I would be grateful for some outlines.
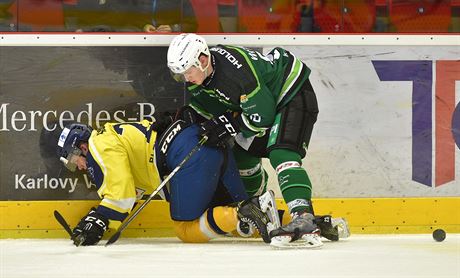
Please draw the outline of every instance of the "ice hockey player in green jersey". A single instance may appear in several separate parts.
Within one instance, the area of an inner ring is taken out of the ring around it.
[[[309,80],[310,69],[290,52],[277,46],[265,56],[248,48],[224,45],[218,45],[209,49],[203,37],[193,34],[180,34],[173,39],[168,50],[168,66],[176,80],[185,81],[191,96],[190,104],[181,110],[182,116],[193,121],[205,121],[201,123],[202,134],[207,134],[209,144],[220,145],[226,144],[234,138],[235,142],[234,151],[240,173],[249,194],[259,194],[266,190],[267,175],[261,164],[261,157],[268,158],[277,175],[280,188],[292,218],[290,222],[270,233],[272,245],[279,247],[297,245],[311,247],[321,246],[319,223],[315,218],[311,200],[312,192],[312,185],[306,170],[302,165],[319,110],[315,93]]]

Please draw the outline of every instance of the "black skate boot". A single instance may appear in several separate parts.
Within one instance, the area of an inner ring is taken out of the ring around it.
[[[293,219],[290,223],[270,232],[271,244],[273,247],[282,248],[310,248],[319,247],[323,245],[320,238],[320,230],[315,223],[315,217],[310,213],[305,210],[293,213],[292,217]]]
[[[248,222],[238,221],[237,228],[237,232],[239,235],[240,236],[246,238],[250,237],[254,235],[254,230],[255,230],[254,226],[250,223]]]
[[[254,196],[247,200],[240,202],[237,207],[237,212],[239,220],[243,222],[246,222],[256,227],[265,243],[270,243],[269,232],[280,227],[280,224],[273,192],[268,190],[266,193],[260,196]]]

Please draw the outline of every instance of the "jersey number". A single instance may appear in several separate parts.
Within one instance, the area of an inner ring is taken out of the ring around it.
[[[261,122],[261,116],[257,113],[253,114],[252,114],[248,117],[252,120],[251,121],[259,123]]]
[[[150,139],[151,132],[148,132],[147,127],[144,126],[138,123],[121,123],[113,126],[114,130],[120,135],[123,135],[124,127],[126,125],[132,126],[136,128],[138,130],[145,136],[148,143],[149,143]]]

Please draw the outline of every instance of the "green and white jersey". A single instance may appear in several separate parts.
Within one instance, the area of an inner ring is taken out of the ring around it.
[[[256,51],[240,47],[219,45],[210,49],[214,71],[201,85],[188,84],[188,89],[192,94],[190,106],[202,115],[208,118],[230,111],[239,113],[238,120],[241,131],[246,138],[254,135],[261,136],[271,127],[278,111],[288,103],[309,77],[310,69],[287,50],[277,47],[265,56]]]

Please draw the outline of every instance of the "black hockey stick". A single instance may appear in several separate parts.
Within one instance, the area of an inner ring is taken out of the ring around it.
[[[54,214],[55,218],[57,221],[64,229],[68,234],[69,235],[71,240],[72,240],[77,247],[79,246],[85,241],[86,237],[82,234],[76,237],[73,237],[72,232],[72,231],[69,224],[66,221],[62,215],[56,210],[55,209]]]
[[[54,212],[54,216],[58,223],[61,225],[71,238],[73,241],[72,232],[72,231],[69,225],[61,214],[56,210]]]
[[[110,237],[105,246],[107,246],[117,241],[121,234],[126,228],[143,209],[153,198],[167,183],[177,172],[193,155],[207,140],[208,138],[207,136],[203,136],[201,140],[198,143],[185,157],[175,168],[163,181],[157,188],[154,192],[150,194],[148,198],[142,203],[138,209],[134,212],[124,221],[115,234]]]

